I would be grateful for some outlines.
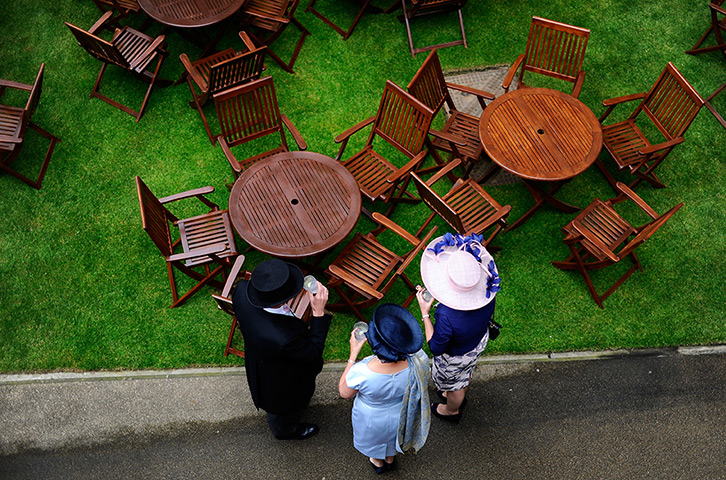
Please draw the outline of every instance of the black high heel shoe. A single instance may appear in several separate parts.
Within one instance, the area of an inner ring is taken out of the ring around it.
[[[458,414],[451,415],[445,415],[441,414],[437,411],[437,407],[441,404],[439,402],[435,402],[431,404],[431,411],[433,415],[443,420],[451,423],[458,424],[462,417],[462,413],[460,410]]]
[[[380,474],[384,473],[388,470],[387,465],[388,465],[384,460],[382,466],[376,466],[369,458],[369,463],[372,467],[376,474]]]

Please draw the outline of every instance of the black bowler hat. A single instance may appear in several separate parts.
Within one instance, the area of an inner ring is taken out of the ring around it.
[[[398,361],[420,350],[423,344],[423,336],[421,328],[413,315],[402,306],[394,304],[381,304],[375,310],[366,335],[370,346],[376,356],[383,360],[391,362]]]
[[[266,308],[281,305],[297,295],[303,289],[303,274],[298,266],[276,259],[271,259],[261,263],[253,270],[250,280],[247,285],[247,295],[251,305],[258,308]]]

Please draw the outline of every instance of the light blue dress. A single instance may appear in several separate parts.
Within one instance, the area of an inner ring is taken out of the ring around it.
[[[409,367],[394,374],[383,374],[374,372],[368,367],[368,363],[374,356],[369,356],[353,365],[346,376],[346,383],[349,388],[358,390],[352,410],[352,423],[354,435],[354,447],[365,456],[381,459],[396,455],[396,444],[403,399],[409,380]]]

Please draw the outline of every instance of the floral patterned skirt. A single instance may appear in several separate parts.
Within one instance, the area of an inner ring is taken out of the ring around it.
[[[488,330],[477,347],[463,355],[459,356],[453,356],[448,354],[444,354],[433,357],[432,370],[432,379],[437,390],[444,391],[456,391],[468,386],[469,384],[478,359],[485,349],[489,338]]]

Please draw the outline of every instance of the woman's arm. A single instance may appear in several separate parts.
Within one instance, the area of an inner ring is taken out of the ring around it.
[[[431,298],[430,302],[426,302],[423,297],[423,293],[424,289],[418,286],[417,290],[416,297],[418,301],[422,316],[424,325],[426,341],[429,342],[432,337],[434,332],[434,328],[429,313],[432,305],[435,299]]]
[[[366,341],[365,337],[362,341],[358,342],[355,337],[355,333],[351,331],[350,346],[350,353],[345,370],[343,372],[340,378],[338,387],[340,396],[346,399],[353,398],[358,392],[358,391],[347,386],[346,379],[347,374],[356,361],[357,357]]]

